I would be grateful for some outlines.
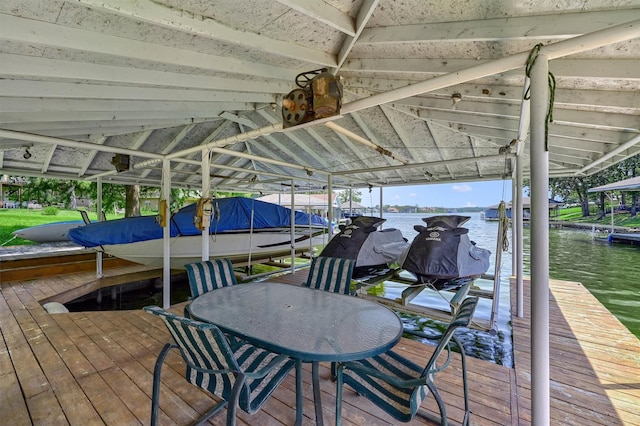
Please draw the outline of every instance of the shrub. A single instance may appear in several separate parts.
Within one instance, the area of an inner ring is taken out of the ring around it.
[[[44,215],[50,216],[54,216],[58,215],[58,209],[54,206],[47,206],[49,207],[45,207],[42,213]]]

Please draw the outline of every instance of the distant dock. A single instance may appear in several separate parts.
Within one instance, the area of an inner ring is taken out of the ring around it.
[[[565,228],[587,230],[601,232],[611,232],[611,225],[603,224],[580,223],[575,222],[561,221],[550,221],[549,223],[551,227],[558,228]],[[634,229],[633,228],[618,226],[613,226],[614,233],[633,233]],[[637,234],[640,235],[640,232]]]
[[[614,232],[607,237],[608,242],[615,243],[619,243],[635,245],[640,245],[640,232],[636,233],[616,233]]]
[[[554,221],[549,223],[551,227],[560,228],[565,228],[581,230],[589,230],[594,234],[594,238],[600,241],[611,243],[620,244],[635,245],[640,246],[640,230],[626,227],[614,226],[612,233],[611,231],[611,226],[599,225],[583,223],[575,223],[559,221]]]

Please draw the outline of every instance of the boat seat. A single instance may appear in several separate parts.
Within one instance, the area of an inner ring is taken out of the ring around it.
[[[82,218],[83,222],[87,225],[91,224],[91,220],[89,218],[87,211],[83,210],[79,210],[80,213]]]

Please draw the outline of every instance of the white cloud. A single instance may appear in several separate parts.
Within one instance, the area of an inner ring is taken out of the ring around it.
[[[472,187],[466,184],[459,184],[461,185],[455,184],[457,185],[453,185],[453,190],[456,192],[468,192],[472,191]]]
[[[478,207],[474,204],[475,203],[467,202],[465,206],[466,207]]]
[[[410,193],[407,195],[411,198],[413,198],[417,197],[417,193],[413,192],[411,193]]]

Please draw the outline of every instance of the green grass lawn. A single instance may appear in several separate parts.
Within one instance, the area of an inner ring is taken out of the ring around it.
[[[554,216],[554,213],[551,213],[551,219],[555,220],[580,223],[607,225],[611,225],[611,216],[608,214],[598,220],[599,212],[592,212],[590,216],[586,217],[582,217],[582,211],[580,207],[569,207],[571,208],[559,209],[558,212],[558,217]],[[631,217],[629,212],[622,212],[614,211],[614,225],[633,228],[640,228],[640,214],[636,214],[636,217]]]
[[[37,244],[31,241],[13,237],[12,232],[21,229],[54,222],[82,220],[79,211],[58,209],[56,215],[45,215],[43,210],[11,209],[0,209],[0,245],[20,245]],[[89,217],[92,221],[97,220],[97,216],[95,212],[89,212]],[[109,217],[109,219],[123,217],[123,215],[118,215],[113,217]]]

